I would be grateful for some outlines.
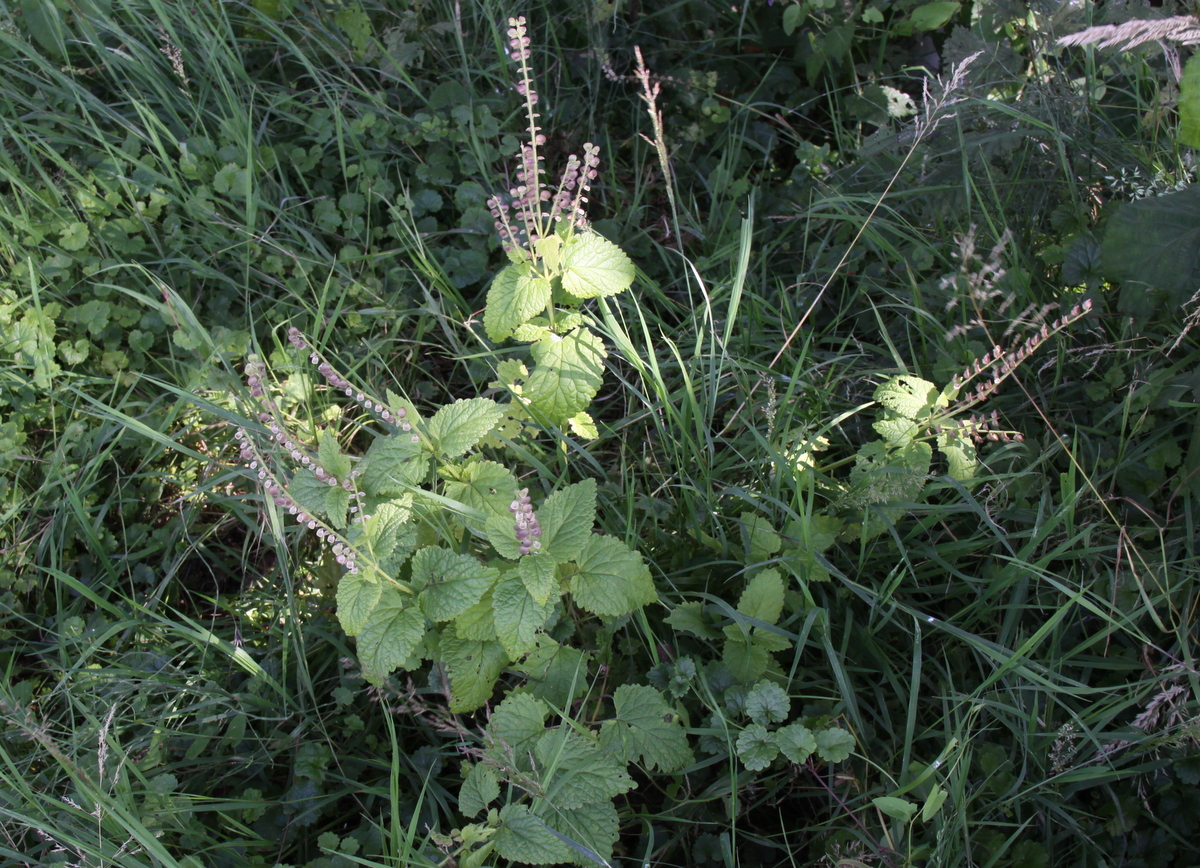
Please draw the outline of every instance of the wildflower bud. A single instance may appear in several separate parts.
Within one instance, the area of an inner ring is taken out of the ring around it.
[[[301,349],[307,348],[307,345],[299,329],[293,326],[288,328],[288,339],[296,348]]]

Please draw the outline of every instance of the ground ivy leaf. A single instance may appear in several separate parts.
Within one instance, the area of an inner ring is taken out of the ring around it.
[[[605,800],[570,809],[551,804],[547,806],[546,822],[568,840],[567,846],[574,851],[573,859],[576,864],[591,868],[608,863],[612,856],[614,846],[619,836],[619,822],[616,808],[612,801]]]
[[[743,614],[770,624],[775,624],[781,616],[784,600],[785,587],[780,573],[774,569],[766,569],[754,576],[749,582],[738,603],[738,611]]]
[[[444,457],[453,458],[463,454],[485,437],[500,420],[503,412],[499,405],[491,399],[479,397],[459,400],[439,409],[426,425],[424,431],[431,441],[436,452]]]
[[[365,676],[369,682],[377,686],[381,684],[386,676],[405,663],[425,633],[425,616],[412,602],[411,598],[404,595],[392,587],[384,587],[378,602],[358,635],[358,654]]]
[[[560,586],[557,575],[557,562],[544,554],[522,557],[518,569],[518,573],[526,589],[538,605],[544,605],[552,598],[557,599],[560,595]]]
[[[561,727],[542,733],[535,746],[534,758],[541,769],[554,769],[551,779],[543,782],[544,796],[548,802],[562,808],[577,808],[590,803],[609,800],[633,788],[635,784],[626,771],[622,761],[603,749],[592,739],[586,738],[570,729]]]
[[[531,346],[531,351],[537,364],[523,387],[523,396],[531,401],[535,409],[556,424],[562,425],[571,417],[586,409],[603,383],[603,361],[607,354],[602,341],[587,328],[581,326],[564,336],[551,334]]]
[[[616,295],[626,290],[634,282],[635,268],[628,256],[615,244],[595,232],[586,231],[577,234],[566,244],[561,253],[562,286],[566,292],[578,299],[584,299]]]
[[[632,761],[639,761],[647,768],[666,772],[675,771],[694,762],[694,757],[688,744],[686,734],[674,711],[657,691],[646,685],[626,685],[616,688],[614,699],[616,720],[620,724],[627,757]]]
[[[819,756],[824,760],[831,763],[841,762],[849,757],[855,745],[854,737],[848,732],[837,727],[831,727],[815,733],[816,749]]]
[[[761,724],[753,723],[746,727],[739,735],[736,742],[736,753],[748,769],[757,771],[766,768],[778,754],[779,748],[771,734]]]
[[[357,573],[345,573],[339,583],[336,597],[338,619],[347,635],[353,637],[360,633],[383,593],[383,584],[373,570],[366,568]]]
[[[792,763],[803,764],[816,749],[817,745],[814,735],[808,728],[797,722],[781,728],[775,734],[775,740],[784,756]]]
[[[746,712],[754,723],[765,725],[785,721],[790,713],[790,699],[785,691],[777,684],[765,680],[756,682],[747,693],[745,701]]]
[[[519,574],[510,571],[498,581],[493,592],[494,621],[496,633],[511,658],[519,658],[534,648],[536,633],[553,611],[553,603],[548,601],[540,604],[532,597]]]
[[[444,628],[439,645],[441,658],[449,674],[451,689],[450,711],[457,713],[474,711],[491,697],[495,682],[509,660],[503,646],[497,641],[476,640],[461,638],[456,634],[454,624]]]
[[[528,263],[511,263],[497,274],[488,291],[484,316],[484,327],[489,339],[499,342],[509,337],[517,327],[548,306],[553,291],[549,280],[534,275]]]
[[[499,811],[500,824],[491,840],[500,856],[515,862],[539,865],[572,861],[574,852],[557,838],[544,821],[530,813],[529,808],[522,804],[508,804]]]
[[[459,810],[465,817],[474,817],[483,812],[489,803],[498,798],[500,792],[495,770],[490,766],[483,763],[476,763],[471,769],[460,788],[458,799]]]
[[[622,541],[604,535],[591,534],[576,562],[580,571],[571,578],[571,591],[576,603],[587,611],[603,616],[617,616],[631,612],[656,600],[657,596],[649,570],[645,565],[640,554],[631,550]]]
[[[424,480],[428,470],[428,457],[421,453],[419,443],[414,443],[412,434],[401,433],[378,437],[372,442],[360,467],[362,474],[360,485],[367,494],[373,497],[397,497],[410,491],[411,487]]]
[[[541,541],[543,549],[553,554],[554,558],[560,562],[577,560],[592,531],[596,514],[596,484],[594,479],[587,479],[560,489],[551,494],[537,511],[537,518],[542,531]]]
[[[436,622],[452,620],[476,604],[499,577],[499,570],[484,565],[474,556],[456,553],[444,548],[432,546],[417,550],[412,559],[412,585],[420,589],[419,602],[426,615]]]

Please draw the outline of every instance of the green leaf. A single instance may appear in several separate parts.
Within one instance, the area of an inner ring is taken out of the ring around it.
[[[1105,275],[1110,280],[1128,281],[1168,291],[1178,304],[1187,299],[1200,284],[1200,184],[1194,184],[1179,192],[1122,205],[1108,221],[1102,245],[1102,258]]]
[[[886,815],[894,819],[908,821],[917,810],[917,805],[897,797],[883,796],[872,798],[872,804]]]
[[[561,252],[560,263],[563,289],[577,299],[584,299],[613,296],[626,290],[632,283],[635,276],[635,268],[629,258],[617,245],[591,230],[575,234]]]
[[[919,31],[935,30],[947,24],[958,11],[961,4],[957,2],[948,2],[948,0],[937,0],[917,7],[911,13],[910,20],[914,30]]]
[[[432,621],[441,622],[456,618],[478,602],[499,577],[499,570],[483,565],[476,556],[452,552],[444,548],[432,546],[417,550],[412,559],[412,585],[420,589],[419,602],[422,609]]]
[[[562,337],[552,334],[532,345],[531,352],[537,364],[523,387],[523,396],[531,401],[535,409],[555,424],[564,424],[569,418],[586,409],[603,383],[603,361],[607,354],[602,341],[587,328],[581,327]]]
[[[854,737],[848,732],[837,727],[831,727],[815,733],[816,749],[819,756],[827,762],[835,763],[843,761],[849,757],[855,745]]]
[[[484,438],[501,419],[503,411],[495,401],[485,398],[473,398],[460,400],[440,408],[425,426],[425,432],[432,442],[435,452],[445,457],[454,458],[464,453]]]
[[[571,861],[574,852],[558,839],[543,820],[531,814],[527,805],[509,803],[499,811],[500,824],[491,840],[500,856],[515,862],[538,865]]]
[[[372,497],[396,497],[409,492],[411,488],[424,480],[428,472],[428,457],[421,453],[420,444],[412,442],[415,435],[405,433],[378,437],[372,442],[360,467],[362,474],[359,481],[364,491]]]
[[[702,603],[694,600],[677,605],[665,619],[677,631],[689,633],[699,638],[706,639],[716,639],[722,637],[722,631],[710,623],[704,616]]]
[[[921,822],[928,822],[936,815],[946,800],[948,795],[948,791],[939,786],[935,786],[926,799],[922,807],[921,814]]]
[[[908,419],[918,419],[926,416],[934,408],[943,408],[948,405],[948,400],[934,384],[918,377],[907,375],[899,375],[888,380],[878,386],[874,394],[874,399],[884,407]]]
[[[335,435],[328,429],[324,429],[319,432],[318,443],[318,461],[324,470],[336,477],[340,481],[344,479],[350,474],[352,467],[350,458],[342,453]]]
[[[551,283],[544,278],[535,276],[529,264],[524,262],[509,264],[496,275],[488,292],[484,317],[484,328],[491,341],[500,342],[511,336],[517,327],[548,307],[552,293]]]
[[[775,758],[779,752],[779,748],[774,739],[764,726],[755,723],[748,726],[740,733],[736,742],[736,753],[748,769],[757,771],[766,768]]]
[[[82,222],[71,222],[60,232],[60,245],[64,250],[74,252],[83,249],[89,240],[90,232],[88,225]]]
[[[785,691],[777,684],[763,680],[755,683],[746,696],[745,702],[746,712],[754,723],[765,725],[785,721],[790,713],[790,699]]]
[[[351,637],[359,635],[383,593],[383,583],[371,568],[361,568],[358,573],[348,573],[342,576],[337,589],[337,616],[346,634]]]
[[[744,512],[740,518],[741,529],[747,556],[747,564],[755,564],[767,560],[779,551],[781,546],[781,538],[766,519],[751,512]]]
[[[443,467],[439,471],[448,481],[444,489],[445,496],[489,515],[495,515],[512,519],[507,509],[519,487],[514,475],[506,468],[496,462],[477,460],[460,465]]]
[[[535,744],[546,731],[545,723],[550,711],[549,707],[541,700],[527,694],[510,694],[495,708],[486,730],[487,753],[497,764],[510,766],[515,765],[527,771],[532,768],[530,757]]]
[[[633,788],[635,784],[624,768],[624,762],[605,751],[592,738],[587,738],[566,727],[560,727],[543,733],[536,743],[534,754],[539,767],[546,770],[553,768],[554,772],[548,781],[543,781],[544,796],[549,803],[568,809],[611,799]]]
[[[792,763],[803,764],[817,748],[816,740],[812,732],[805,726],[797,722],[781,728],[775,734],[775,740],[784,756]]]
[[[613,693],[617,727],[615,731],[621,736],[627,758],[631,761],[639,762],[648,769],[666,772],[676,771],[694,762],[694,757],[688,744],[686,734],[675,713],[659,692],[648,686],[624,684]]]
[[[482,641],[489,640],[497,640],[494,624],[493,596],[490,588],[477,603],[465,611],[455,619],[455,628],[458,636],[463,638]]]
[[[363,675],[371,683],[379,687],[388,674],[405,664],[425,633],[425,616],[412,602],[411,597],[406,597],[392,587],[385,587],[377,604],[359,633],[357,643],[358,656],[363,668]]]
[[[375,561],[387,569],[394,570],[407,558],[415,544],[415,527],[409,523],[412,515],[412,493],[407,493],[402,497],[376,504],[366,522],[355,527],[362,527],[363,542],[355,541],[355,546],[360,549],[364,548]]]
[[[596,484],[594,479],[587,479],[582,482],[561,488],[549,496],[537,511],[537,518],[542,530],[542,548],[560,562],[576,560],[590,536],[596,515]]]
[[[325,511],[330,525],[339,530],[344,530],[347,526],[348,512],[351,494],[340,486],[332,486],[327,489],[325,504]]]
[[[1185,66],[1179,85],[1178,109],[1179,113],[1179,124],[1178,141],[1187,147],[1200,148],[1200,54],[1193,54]]]
[[[766,569],[754,576],[747,585],[739,600],[737,608],[740,613],[770,624],[775,624],[781,616],[784,602],[784,583],[778,569]]]
[[[544,554],[522,557],[518,567],[518,573],[526,589],[538,605],[546,605],[552,596],[556,601],[561,594],[561,588],[557,574],[558,565],[554,559]]]
[[[553,610],[553,602],[549,601],[539,604],[528,591],[520,575],[510,571],[500,578],[493,592],[494,622],[496,633],[511,658],[519,658],[534,648],[536,633],[549,617]]]
[[[657,595],[649,570],[643,562],[640,554],[631,550],[618,539],[593,533],[588,539],[577,561],[579,572],[571,578],[571,591],[577,605],[594,614],[605,616],[616,616],[625,614],[657,600]]]
[[[522,661],[512,668],[529,678],[525,687],[532,695],[560,708],[566,708],[588,688],[588,652],[567,646],[560,645],[547,635],[539,634],[537,638],[537,647]]]
[[[458,638],[453,624],[445,628],[442,634],[439,647],[442,660],[449,674],[451,689],[450,710],[455,713],[463,713],[473,711],[490,699],[495,682],[509,659],[499,641]]]
[[[287,486],[287,492],[300,508],[315,516],[325,516],[326,508],[329,489],[328,484],[319,480],[310,468],[304,468],[296,472]]]
[[[500,791],[495,771],[492,767],[483,763],[476,763],[471,769],[459,790],[458,806],[461,813],[467,817],[474,817],[486,810],[488,804],[499,797]]]
[[[505,558],[512,560],[517,560],[523,557],[520,552],[521,543],[517,541],[515,534],[515,521],[512,514],[505,515],[490,515],[485,524],[485,528],[488,540],[498,554]]]
[[[807,16],[807,5],[798,3],[792,3],[785,8],[783,13],[782,24],[786,36],[791,36],[803,22]]]
[[[937,441],[938,448],[947,460],[948,475],[959,481],[966,481],[974,478],[979,465],[976,447],[968,437],[963,436],[952,438],[945,434],[939,434]]]
[[[597,426],[591,416],[585,412],[580,412],[567,420],[568,428],[577,436],[589,440],[598,438],[599,434]]]
[[[741,641],[726,641],[723,650],[722,661],[737,682],[752,682],[763,675],[771,661],[766,649],[758,645]]]
[[[619,836],[619,822],[616,808],[612,801],[605,800],[570,809],[561,807],[552,803],[547,805],[545,820],[549,826],[557,831],[567,840],[566,844],[574,853],[572,857],[576,864],[590,868],[604,868],[612,857],[614,846]]]

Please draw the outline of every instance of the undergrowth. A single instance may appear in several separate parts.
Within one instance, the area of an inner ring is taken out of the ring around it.
[[[1109,5],[717,3],[500,7],[493,3],[31,1],[0,9],[0,335],[0,665],[0,852],[5,864],[138,866],[771,865],[1187,866],[1199,859],[1195,513],[1199,472],[1196,316],[1195,76],[1186,40],[1102,49],[1090,24],[1146,29]]]

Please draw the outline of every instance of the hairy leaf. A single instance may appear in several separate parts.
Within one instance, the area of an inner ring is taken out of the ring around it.
[[[357,648],[364,675],[371,684],[380,685],[388,674],[405,663],[425,633],[425,616],[412,602],[411,597],[406,597],[392,587],[384,587],[379,601],[359,633]]]
[[[543,553],[535,556],[527,556],[522,558],[518,567],[518,573],[528,592],[538,605],[544,605],[553,598],[557,599],[560,595],[560,585],[557,575],[557,562]]]
[[[518,659],[534,648],[536,632],[547,620],[553,610],[553,602],[549,600],[539,605],[527,589],[519,573],[509,571],[498,581],[493,592],[494,621],[496,633],[511,658]]]
[[[499,813],[501,823],[491,840],[500,856],[515,862],[538,865],[571,861],[574,852],[553,833],[543,820],[533,815],[525,805],[510,803],[502,808]]]
[[[451,690],[450,710],[455,713],[463,713],[475,710],[491,697],[496,680],[509,660],[502,644],[496,641],[466,639],[458,637],[453,624],[444,629],[439,646],[442,660],[449,674]]]
[[[590,535],[595,522],[596,508],[596,484],[594,479],[587,479],[560,489],[551,494],[537,511],[538,520],[542,530],[541,546],[559,562],[577,560]]]
[[[561,253],[562,285],[564,290],[576,299],[584,299],[616,295],[626,290],[632,283],[635,276],[635,269],[629,257],[615,244],[595,232],[586,231],[576,235],[566,244]]]
[[[362,568],[358,574],[348,573],[342,576],[337,589],[337,615],[343,629],[348,636],[356,636],[360,633],[383,593],[383,584],[371,568]]]
[[[675,771],[694,762],[693,754],[688,744],[686,734],[674,711],[657,691],[647,685],[625,685],[616,688],[614,701],[617,726],[614,730],[624,743],[626,756],[631,761],[640,762],[647,768],[666,772]]]
[[[447,458],[456,457],[464,453],[483,439],[501,419],[503,411],[495,401],[485,398],[461,399],[439,409],[425,427],[425,432],[432,442],[435,452]]]
[[[594,534],[588,538],[577,561],[579,571],[571,580],[571,589],[575,602],[587,611],[603,616],[615,616],[625,614],[655,601],[657,596],[650,574],[640,555],[615,538]]]
[[[605,800],[584,805],[577,808],[566,808],[551,803],[546,806],[545,821],[566,839],[565,843],[573,852],[572,860],[575,864],[592,868],[600,868],[608,864],[619,836],[619,821],[617,811],[612,801]]]
[[[622,760],[603,748],[593,740],[563,726],[543,733],[536,743],[534,755],[539,768],[545,771],[554,770],[549,780],[543,780],[544,797],[551,803],[563,808],[576,808],[589,803],[609,800],[633,788],[635,784],[626,771]]]
[[[458,808],[466,817],[474,817],[486,810],[488,804],[499,797],[500,791],[495,771],[492,767],[483,763],[476,763],[471,769],[460,789],[458,797]]]
[[[499,570],[482,564],[477,557],[431,546],[418,550],[412,560],[412,584],[420,590],[419,602],[426,615],[438,622],[454,619],[478,602],[499,576]]]
[[[738,611],[748,616],[774,625],[781,616],[784,602],[784,583],[778,570],[766,569],[754,576],[749,582],[738,603]]]
[[[527,694],[511,694],[495,708],[486,731],[488,755],[496,762],[502,765],[516,765],[525,769],[532,768],[530,757],[536,742],[546,731],[545,723],[550,711],[549,707],[541,700]]]
[[[413,486],[424,480],[428,471],[428,456],[421,453],[419,443],[413,443],[413,434],[400,433],[378,437],[372,442],[359,468],[362,472],[360,484],[365,492],[372,497],[397,497],[409,492]]]
[[[497,274],[488,292],[484,317],[484,327],[489,339],[499,342],[511,336],[517,327],[548,306],[553,291],[548,280],[533,275],[529,263],[513,263],[508,265]]]
[[[607,354],[602,341],[587,328],[580,327],[562,337],[552,334],[532,345],[531,351],[537,364],[524,386],[523,395],[530,400],[535,408],[552,422],[559,425],[565,424],[568,419],[587,408],[603,383],[603,361]]]

